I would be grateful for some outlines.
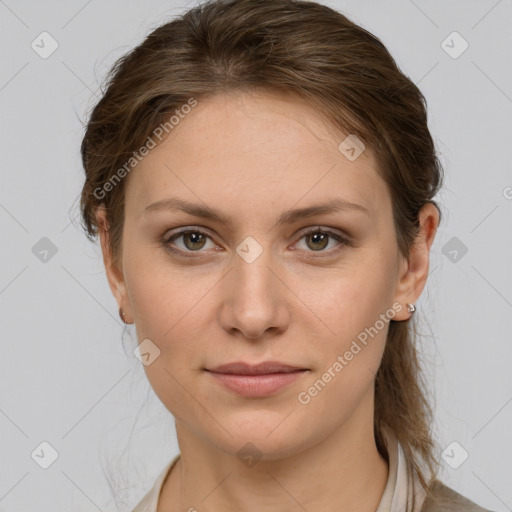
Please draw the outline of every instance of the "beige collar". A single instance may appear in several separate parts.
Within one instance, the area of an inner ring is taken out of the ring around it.
[[[422,486],[416,473],[413,469],[410,464],[408,465],[404,455],[403,450],[394,433],[389,430],[384,430],[385,441],[388,449],[389,465],[389,474],[387,483],[379,505],[376,512],[420,512],[426,497],[426,493]]]

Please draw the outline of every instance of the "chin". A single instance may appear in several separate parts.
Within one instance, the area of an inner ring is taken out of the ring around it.
[[[275,413],[267,414],[260,412],[255,412],[252,418],[246,412],[234,421],[228,422],[224,421],[222,425],[232,436],[226,433],[223,428],[221,438],[213,439],[209,436],[217,447],[223,451],[239,458],[247,454],[262,460],[277,460],[291,455],[300,451],[310,444],[314,444],[313,440],[309,442],[303,437],[307,434],[297,422],[290,419],[283,421],[284,415]]]

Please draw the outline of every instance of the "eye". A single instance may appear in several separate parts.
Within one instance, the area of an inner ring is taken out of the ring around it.
[[[172,252],[188,257],[190,252],[198,252],[205,247],[207,238],[211,240],[207,233],[199,229],[195,228],[196,229],[189,229],[180,231],[170,236],[164,238],[162,242],[165,247]],[[172,242],[179,239],[183,239],[183,244],[184,248],[176,248]]]
[[[307,230],[303,235],[301,239],[305,239],[306,247],[312,250],[307,252],[314,252],[331,253],[336,252],[342,248],[343,246],[350,245],[349,240],[339,234],[338,234],[328,230],[323,230],[317,227],[315,227]],[[328,246],[330,238],[338,242],[338,247],[327,251],[323,250]]]
[[[190,253],[203,253],[202,249],[207,248],[207,240],[211,241],[211,237],[205,232],[197,228],[179,231],[169,236],[163,237],[162,242],[163,246],[171,252],[186,257],[195,257]],[[350,245],[350,241],[345,237],[331,231],[314,227],[306,231],[300,239],[306,239],[306,251],[310,252],[335,253],[343,247]],[[328,246],[330,238],[338,242],[338,247],[327,251],[323,250]],[[182,247],[177,247],[175,241],[182,239],[183,244]],[[215,243],[212,248],[216,248]]]

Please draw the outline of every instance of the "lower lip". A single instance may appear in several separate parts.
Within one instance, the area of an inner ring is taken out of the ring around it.
[[[256,398],[268,396],[273,394],[294,382],[307,371],[301,369],[300,371],[285,373],[277,373],[257,375],[247,375],[231,374],[208,372],[223,385],[227,388],[237,393],[242,396],[250,398]]]

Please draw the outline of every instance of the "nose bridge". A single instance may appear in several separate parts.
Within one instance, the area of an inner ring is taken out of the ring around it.
[[[244,294],[263,295],[267,300],[273,296],[276,290],[273,282],[276,278],[272,271],[275,261],[272,254],[270,243],[270,237],[266,237],[265,241],[262,236],[257,238],[252,236],[248,236],[237,246],[236,251],[238,257],[235,260],[235,266],[233,278],[239,294]]]
[[[282,294],[282,285],[276,276],[277,272],[276,260],[272,253],[270,243],[271,237],[262,238],[258,241],[252,237],[247,237],[237,247],[232,270],[229,274],[229,282],[223,299],[222,316],[224,328],[230,331],[234,328],[243,333],[246,337],[254,339],[259,338],[269,329],[276,329],[281,332],[285,330],[288,317]]]

